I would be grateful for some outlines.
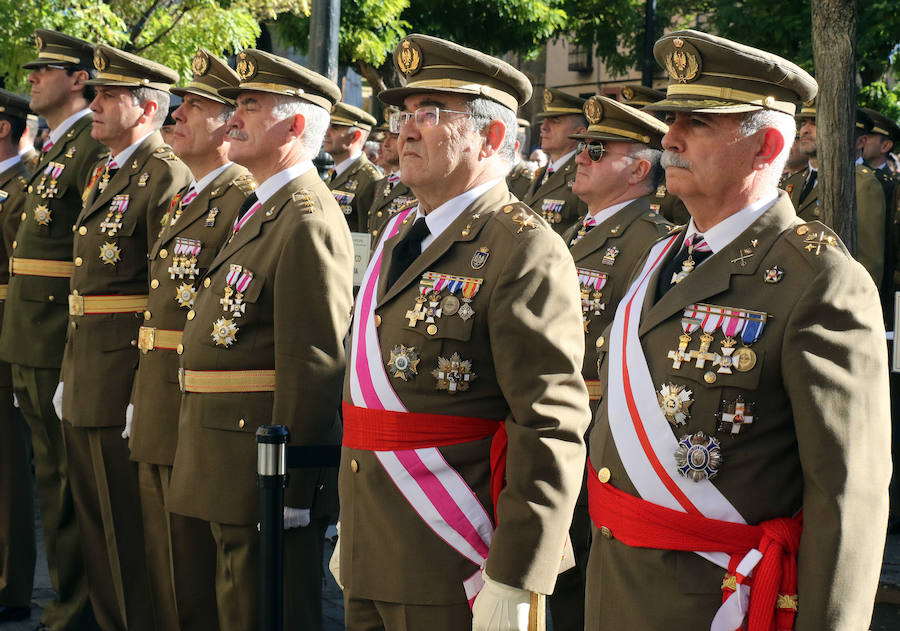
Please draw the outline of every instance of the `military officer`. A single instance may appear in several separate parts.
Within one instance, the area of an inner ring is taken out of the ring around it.
[[[660,141],[667,128],[663,122],[651,115],[603,96],[595,96],[586,101],[583,112],[590,125],[586,132],[574,135],[580,142],[576,151],[577,174],[573,190],[588,206],[589,212],[563,236],[576,265],[580,285],[585,342],[585,354],[582,372],[590,396],[592,412],[596,412],[603,390],[598,373],[598,360],[605,352],[606,339],[603,334],[614,314],[618,301],[627,290],[632,268],[654,241],[670,232],[673,226],[651,208],[654,193],[662,177]],[[570,535],[575,551],[576,567],[560,575],[556,589],[549,600],[555,630],[584,629],[584,579],[590,545],[590,520],[587,510],[587,496],[583,486],[574,514]]]
[[[283,424],[289,428],[292,444],[336,444],[339,440],[340,382],[344,367],[344,339],[348,330],[352,298],[353,246],[343,213],[312,165],[328,126],[329,111],[341,94],[335,83],[286,59],[252,49],[238,55],[239,87],[220,90],[221,95],[236,99],[237,109],[229,124],[230,159],[247,167],[260,185],[240,208],[228,241],[209,266],[184,330],[181,379],[183,392],[178,439],[167,507],[173,512],[206,521],[217,544],[216,589],[221,630],[255,628],[259,613],[259,551],[255,432],[260,425]],[[324,534],[329,519],[337,510],[336,472],[334,468],[294,471],[285,493],[286,629],[321,629],[321,576]],[[228,488],[228,501],[222,502],[221,489]]]
[[[0,334],[0,359],[11,364],[13,385],[21,410],[31,430],[33,461],[50,578],[56,596],[43,608],[42,623],[53,631],[92,629],[96,625],[89,601],[79,530],[73,509],[67,459],[60,421],[51,403],[58,382],[68,321],[66,298],[72,273],[72,227],[82,206],[82,194],[93,165],[107,150],[90,136],[92,116],[87,106],[94,95],[94,88],[86,84],[94,70],[92,44],[56,31],[38,29],[35,33],[37,57],[23,66],[30,69],[31,108],[47,120],[50,130],[37,169],[28,177],[28,193],[13,248],[3,330]]]
[[[157,235],[161,219],[175,193],[190,182],[190,172],[163,142],[158,131],[168,110],[169,88],[179,77],[172,69],[102,44],[94,50],[94,65],[99,74],[88,82],[98,90],[90,108],[94,113],[91,135],[109,148],[110,157],[95,165],[84,200],[84,206],[74,226],[74,271],[69,298],[69,327],[57,396],[61,398],[63,429],[71,466],[69,472],[85,557],[92,604],[100,626],[105,629],[154,628],[154,607],[145,559],[137,471],[121,434],[127,435],[132,409],[128,406],[139,355],[137,340],[141,320],[152,316],[147,309],[147,255]]]
[[[333,568],[343,587],[347,629],[531,629],[544,622],[544,595],[552,592],[558,572],[572,564],[571,552],[565,552],[566,535],[583,471],[583,435],[590,417],[586,389],[578,373],[583,356],[583,339],[575,267],[562,242],[538,214],[509,194],[505,181],[515,144],[516,109],[532,95],[529,80],[507,63],[453,43],[423,35],[409,35],[394,52],[394,65],[406,78],[405,86],[380,93],[382,102],[403,108],[395,117],[402,170],[419,203],[385,225],[356,302],[349,363],[344,388],[344,427],[341,469],[341,532]]]
[[[526,196],[535,178],[535,171],[530,164],[524,161],[521,154],[522,148],[525,144],[526,137],[528,128],[530,128],[530,122],[521,118],[517,118],[518,132],[516,137],[515,154],[515,161],[507,177],[507,182],[510,192],[518,198],[521,199]]]
[[[377,120],[362,109],[339,101],[335,106],[331,114],[331,122],[325,136],[323,149],[334,157],[335,166],[330,173],[328,185],[346,217],[351,232],[367,232],[368,213],[376,193],[374,183],[383,176],[362,151],[370,132]]]
[[[885,228],[886,220],[885,201],[883,191],[871,169],[859,163],[856,167],[856,182],[858,245],[856,257],[869,272],[876,284],[880,286],[884,276]],[[808,157],[808,167],[782,180],[782,187],[787,191],[799,217],[808,221],[820,218],[818,194],[818,172],[816,121],[816,109],[814,100],[804,104],[797,118],[800,125],[799,136],[799,147]]]
[[[192,59],[193,81],[185,87],[170,90],[184,100],[174,112],[173,151],[193,173],[194,181],[175,195],[162,219],[158,240],[150,250],[150,281],[147,311],[137,339],[141,355],[131,399],[134,409],[130,441],[131,459],[137,461],[146,550],[159,629],[216,628],[216,605],[214,588],[215,544],[207,525],[200,520],[167,513],[165,507],[176,446],[181,395],[177,380],[182,331],[204,273],[229,234],[238,208],[255,185],[247,170],[228,160],[227,120],[234,111],[234,100],[219,95],[219,89],[238,86],[238,75],[224,62],[201,48]]]
[[[11,372],[8,362],[0,362],[0,623],[29,618],[36,556],[28,429],[20,413],[14,408]],[[0,320],[3,314],[3,305],[8,289],[8,255],[19,223],[27,188],[27,170],[18,152],[19,141],[24,132],[26,117],[29,111],[28,99],[0,88],[0,228],[3,250],[0,254]]]
[[[742,629],[749,610],[749,629],[835,630],[868,628],[882,560],[890,469],[887,376],[880,308],[875,284],[826,225],[798,218],[786,194],[776,188],[794,131],[795,104],[815,95],[816,81],[798,66],[768,53],[697,31],[676,31],[657,41],[653,54],[671,77],[666,99],[648,107],[667,112],[668,131],[662,141],[668,185],[692,213],[690,225],[657,242],[635,268],[634,281],[618,306],[608,337],[600,375],[609,382],[590,435],[588,486],[594,531],[588,569],[586,629]]]
[[[541,149],[549,155],[549,165],[536,173],[528,194],[521,199],[543,217],[557,233],[562,234],[587,212],[587,207],[571,190],[574,183],[576,168],[574,162],[575,149],[578,141],[571,139],[570,135],[583,132],[587,125],[582,110],[585,100],[557,89],[549,88],[543,91],[543,111],[536,116],[541,121]]]
[[[630,84],[622,87],[620,92],[621,102],[632,107],[640,109],[657,102],[665,98],[665,92],[657,90],[638,84]]]
[[[385,177],[374,182],[374,199],[368,215],[368,230],[372,237],[372,245],[373,249],[382,226],[399,211],[415,201],[415,195],[401,179],[399,155],[397,148],[397,142],[398,134],[391,131],[390,126],[390,117],[397,109],[387,107],[384,112],[388,119],[381,150],[381,154],[388,173]]]

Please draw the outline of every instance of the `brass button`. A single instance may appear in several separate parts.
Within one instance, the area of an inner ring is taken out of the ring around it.
[[[430,324],[427,328],[426,330],[428,334],[432,336],[436,334],[438,330],[436,325],[434,324]]]
[[[704,375],[704,380],[706,383],[711,384],[715,383],[717,379],[717,374],[711,371],[707,371]]]
[[[27,219],[27,215],[26,212],[22,212],[21,217],[21,221],[25,221]]]
[[[206,278],[205,278],[203,282],[203,286],[207,288],[209,287],[211,283],[211,279],[208,277]]]
[[[33,191],[33,185],[29,185],[28,189],[28,193],[32,193]]]
[[[158,288],[159,286],[159,280],[157,279],[153,279],[150,283],[150,287],[154,289]]]
[[[355,473],[358,472],[359,467],[358,463],[355,459],[351,459],[350,465],[351,471]]]
[[[167,250],[163,248],[159,250],[159,257],[163,259],[167,258],[168,254]]]
[[[238,423],[238,427],[242,429],[245,425],[245,421],[244,419],[240,419]]]
[[[87,234],[87,228],[84,226],[82,226],[78,228],[78,233],[82,236]]]
[[[17,247],[17,241],[14,240],[12,243],[12,247],[15,248]]]
[[[379,327],[381,323],[382,319],[380,315],[376,314],[374,317],[374,322],[376,327]]]
[[[79,294],[78,290],[72,290],[72,292],[71,292],[73,296],[78,296]]]
[[[807,234],[809,230],[808,226],[804,225],[803,225],[797,228],[797,234],[802,236],[803,235]]]
[[[83,259],[80,257],[76,257],[74,260],[74,265],[77,266],[81,266],[83,263]]]
[[[600,533],[604,538],[608,539],[612,539],[612,535],[611,531],[608,527],[604,526],[600,528]]]
[[[137,344],[137,340],[134,340],[134,339],[130,341],[131,346],[136,346]]]
[[[73,233],[76,231],[76,227],[74,224],[71,229]]]
[[[48,301],[51,302],[53,302],[55,300],[55,296],[53,295],[49,295],[48,297]]]
[[[73,330],[78,328],[77,322],[73,321],[69,323],[71,324],[70,325]]]
[[[597,338],[596,343],[596,347],[597,349],[601,349],[604,345],[605,343],[605,339],[602,335]]]
[[[183,354],[184,350],[183,344],[179,343],[176,348],[176,352],[180,355]]]
[[[507,205],[503,208],[503,212],[507,214],[511,212],[513,210],[513,206],[511,205]]]
[[[378,217],[382,217],[383,213],[382,211],[378,211],[376,215]],[[23,214],[24,216],[24,213]]]
[[[145,310],[143,314],[143,316],[145,320],[149,320],[151,317],[151,313],[149,310]]]
[[[602,467],[598,472],[598,480],[602,483],[606,483],[610,480],[611,474],[610,470],[606,467]]]
[[[187,314],[187,320],[193,320],[195,316],[195,312],[194,310],[190,310]]]

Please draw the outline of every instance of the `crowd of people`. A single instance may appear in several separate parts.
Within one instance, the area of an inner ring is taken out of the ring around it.
[[[0,622],[29,617],[35,563],[33,474],[54,594],[38,630],[248,630],[260,628],[260,545],[255,433],[259,425],[285,425],[293,445],[343,445],[340,467],[292,469],[284,497],[285,629],[320,630],[326,528],[337,519],[338,538],[328,567],[343,591],[347,630],[509,631],[557,630],[857,630],[870,624],[888,521],[891,468],[891,404],[885,320],[891,329],[898,245],[897,123],[878,111],[861,109],[857,119],[858,252],[855,258],[820,217],[814,78],[796,64],[764,51],[691,29],[669,33],[656,42],[653,53],[669,79],[664,92],[635,85],[585,99],[551,87],[536,95],[526,75],[502,60],[433,36],[409,34],[393,53],[400,84],[379,93],[385,120],[344,101],[336,83],[288,59],[251,48],[237,54],[234,67],[201,48],[187,84],[165,65],[51,30],[38,29],[28,97],[0,89],[0,316]],[[516,115],[531,98],[541,98],[540,146],[524,159],[526,122]],[[334,163],[320,173],[315,162],[323,149]]]

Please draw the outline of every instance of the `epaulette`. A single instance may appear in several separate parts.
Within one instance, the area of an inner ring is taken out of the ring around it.
[[[257,185],[251,174],[245,173],[235,178],[232,182],[240,191],[246,195],[250,194],[256,189]]]
[[[383,176],[379,171],[375,165],[370,162],[364,165],[363,168],[367,173],[369,175],[377,178]]]
[[[660,183],[653,194],[654,197],[662,198],[666,196],[667,192],[666,186],[664,183]]]
[[[536,229],[545,224],[544,220],[532,208],[520,201],[515,202],[503,206],[501,212],[497,214],[503,224],[510,228],[514,234],[519,234]]]
[[[857,168],[858,172],[863,173],[870,173],[872,172],[869,168],[865,166],[860,164],[861,165],[857,165]]]
[[[315,209],[315,205],[313,199],[309,190],[305,189],[300,189],[292,194],[292,200],[296,208],[302,212],[313,213]]]
[[[536,171],[528,168],[524,168],[521,172],[521,175],[525,178],[531,181],[535,180]]]
[[[649,212],[641,214],[641,219],[654,225],[661,234],[667,235],[671,233],[673,224],[670,222],[663,216],[655,212]]]
[[[816,260],[830,252],[838,252],[847,257],[851,256],[840,238],[826,225],[818,221],[811,221],[797,226],[788,232],[786,240],[803,253],[811,261]]]
[[[157,149],[153,154],[153,156],[161,160],[168,162],[178,162],[179,158],[175,155],[171,148],[167,146],[162,146]]]
[[[22,187],[22,191],[25,192],[26,191],[28,186],[28,182],[26,178],[20,175],[21,176],[17,176],[17,180],[21,186]]]

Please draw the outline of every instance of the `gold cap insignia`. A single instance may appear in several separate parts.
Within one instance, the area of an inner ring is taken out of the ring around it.
[[[546,109],[550,107],[552,103],[553,99],[553,93],[548,89],[544,89],[544,108]]]
[[[96,50],[94,56],[94,66],[98,71],[103,72],[107,68],[108,64],[107,59],[100,50]]]
[[[633,88],[629,87],[624,87],[621,92],[623,97],[624,98],[630,100],[634,98],[634,92]]]
[[[422,52],[418,45],[409,40],[403,40],[400,45],[400,49],[397,55],[397,65],[400,71],[407,75],[415,74],[421,68],[422,58]]]
[[[590,124],[595,124],[602,120],[604,114],[602,105],[599,99],[595,97],[592,97],[586,101],[583,109],[585,116]]]
[[[803,103],[803,107],[810,108],[815,107],[815,99],[811,99],[813,100],[805,101]]]
[[[246,53],[241,53],[238,60],[236,70],[241,80],[246,80],[254,76],[256,72],[256,65],[251,58],[246,55]]]
[[[700,60],[699,53],[689,44],[679,38],[673,39],[674,50],[667,55],[665,61],[666,69],[672,79],[682,83],[686,83],[695,79],[699,75],[700,69]]]
[[[42,39],[39,35],[34,35],[35,43],[36,47],[39,52],[43,50],[44,46],[44,42]]]
[[[198,51],[192,61],[192,70],[195,75],[200,76],[206,73],[209,68],[209,57],[204,51]]]

